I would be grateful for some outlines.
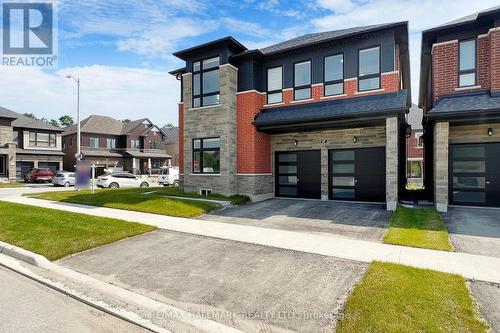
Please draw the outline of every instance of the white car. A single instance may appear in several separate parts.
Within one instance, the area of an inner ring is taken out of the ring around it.
[[[179,171],[178,167],[174,167],[168,166],[170,167],[162,167],[160,171],[160,176],[159,174],[158,181],[159,185],[169,186],[167,185],[179,186]]]
[[[116,173],[104,175],[98,177],[97,182],[97,187],[104,188],[114,188],[145,187],[149,187],[150,185],[148,181],[130,173],[123,172],[125,173]]]
[[[55,187],[60,186],[68,187],[70,186],[74,186],[75,184],[75,172],[71,172],[61,171],[62,172],[57,172],[52,179],[52,183]]]

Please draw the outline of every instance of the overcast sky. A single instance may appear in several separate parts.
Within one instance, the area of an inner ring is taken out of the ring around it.
[[[66,73],[81,77],[81,107],[82,117],[94,114],[107,115],[121,119],[134,119],[147,117],[161,126],[169,122],[177,124],[177,104],[179,100],[179,83],[167,72],[183,66],[182,62],[171,55],[174,51],[229,35],[234,37],[249,48],[262,47],[307,33],[339,29],[385,22],[409,21],[412,76],[412,93],[414,102],[418,95],[418,76],[421,30],[497,5],[499,0],[456,0],[452,1],[410,0],[403,1],[389,0],[305,0],[285,1],[275,0],[265,1],[243,0],[238,1],[158,0],[59,0],[58,5],[59,33],[59,69],[50,71],[28,68],[8,68],[0,65],[0,105],[20,113],[29,112],[48,119],[75,113],[75,83],[65,78]]]

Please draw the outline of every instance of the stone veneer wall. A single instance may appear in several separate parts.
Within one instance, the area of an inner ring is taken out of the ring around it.
[[[328,149],[356,148],[373,147],[381,147],[385,146],[386,140],[386,130],[384,126],[378,126],[376,127],[356,128],[293,133],[280,134],[272,135],[271,141],[272,159],[273,171],[274,169],[274,157],[276,151],[321,150],[321,194],[323,200],[328,200]],[[357,143],[352,142],[354,135],[358,137]],[[294,139],[299,143],[294,147]],[[324,145],[321,140],[328,140]],[[273,190],[274,192],[274,185],[272,185]]]
[[[448,197],[448,167],[449,145],[449,139],[450,127],[448,122],[443,122],[441,123],[436,123],[434,129],[433,147],[434,155],[434,163],[433,167],[434,181],[434,199],[437,211],[446,212],[449,200]]]
[[[396,210],[398,199],[398,168],[400,161],[398,151],[399,153],[399,123],[397,117],[386,118],[386,128],[385,126],[386,134],[386,198],[387,210],[393,211]]]
[[[220,65],[220,105],[197,108],[192,108],[192,73],[183,74],[183,94],[184,108],[183,117],[184,173],[182,184],[185,191],[197,192],[201,189],[210,189],[215,192],[229,195],[237,193],[236,166],[236,102],[237,80],[237,69],[229,64]],[[198,138],[208,138],[210,137],[220,137],[221,141],[220,154],[221,170],[219,175],[192,174],[192,140]]]
[[[12,127],[8,126],[0,126],[0,155],[6,155],[6,168],[8,171],[8,178],[0,175],[0,182],[2,179],[13,181],[16,179],[16,145],[12,142],[13,134]]]
[[[479,143],[496,142],[500,142],[500,123],[493,123],[489,124],[464,125],[456,126],[449,126],[449,144],[468,143]],[[490,127],[493,131],[493,135],[490,137],[488,134],[488,130]]]

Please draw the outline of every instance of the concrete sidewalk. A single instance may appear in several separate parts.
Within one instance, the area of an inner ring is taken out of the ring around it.
[[[157,226],[158,228],[180,232],[274,247],[329,256],[365,262],[376,260],[451,273],[460,274],[466,278],[496,283],[500,283],[500,258],[462,253],[448,252],[382,244],[367,241],[357,240],[331,235],[321,235],[232,224],[174,217],[115,209],[55,202],[18,196],[0,198],[5,201],[47,208],[119,219]]]

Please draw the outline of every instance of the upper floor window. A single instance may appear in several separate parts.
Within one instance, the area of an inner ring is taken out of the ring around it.
[[[132,139],[131,142],[131,148],[135,149],[139,149],[140,147],[140,141],[137,139]]]
[[[337,54],[324,58],[324,95],[327,96],[340,95],[344,93],[344,65],[343,54]]]
[[[301,100],[311,98],[311,61],[307,61],[303,62],[294,64],[294,100]]]
[[[358,51],[358,91],[366,91],[371,90],[380,89],[380,85],[381,81],[380,76],[380,47],[371,47],[373,48],[363,49]]]
[[[282,101],[283,77],[282,66],[272,68],[267,69],[267,103],[270,104],[283,102]]]
[[[474,39],[470,40],[460,41],[459,46],[459,87],[474,86],[476,83],[476,41]]]
[[[97,137],[90,137],[89,139],[91,149],[92,148],[99,148],[99,138]]]
[[[199,107],[219,104],[220,100],[220,92],[219,71],[220,57],[212,57],[214,58],[207,59],[193,63],[193,107]]]
[[[51,147],[56,147],[56,134],[52,133],[48,133],[30,132],[29,135],[30,142],[30,146]]]
[[[149,149],[160,149],[160,142],[158,141],[149,141]]]
[[[206,138],[202,139],[197,139],[193,140],[193,173],[220,173],[220,138]]]
[[[107,141],[107,148],[110,149],[115,149],[116,147],[116,139],[114,138],[108,138]]]
[[[19,143],[19,132],[17,131],[13,131],[13,140],[12,138],[13,144],[14,142],[17,146]]]

